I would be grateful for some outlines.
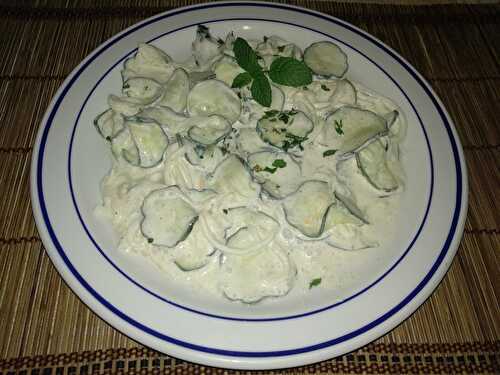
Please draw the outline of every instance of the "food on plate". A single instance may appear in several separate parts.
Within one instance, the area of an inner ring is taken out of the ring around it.
[[[336,288],[328,282],[335,268],[324,264],[325,255],[332,257],[345,250],[375,249],[385,240],[390,223],[397,216],[399,196],[404,189],[404,174],[399,158],[399,146],[403,139],[406,125],[404,115],[395,103],[349,78],[348,54],[332,41],[319,41],[303,48],[278,36],[265,36],[259,40],[245,39],[230,33],[223,38],[215,37],[207,27],[199,25],[191,47],[192,57],[179,63],[155,45],[140,44],[136,53],[123,63],[122,92],[109,94],[107,106],[95,119],[94,126],[110,148],[113,159],[112,169],[102,182],[102,205],[96,210],[111,223],[120,239],[118,249],[149,258],[170,278],[186,286],[201,287],[231,301],[256,303],[264,299],[285,296],[293,290],[308,292],[323,288]]]

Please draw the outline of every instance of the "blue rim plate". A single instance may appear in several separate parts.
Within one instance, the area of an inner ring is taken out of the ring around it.
[[[467,178],[462,149],[453,124],[442,104],[423,77],[399,55],[372,36],[341,20],[302,8],[268,3],[231,2],[206,4],[183,8],[157,15],[126,29],[97,48],[75,69],[60,87],[46,113],[39,131],[32,160],[31,191],[35,220],[48,254],[65,281],[89,307],[114,327],[136,340],[155,349],[192,362],[231,368],[260,369],[280,368],[308,364],[349,352],[385,334],[414,312],[434,290],[445,274],[456,252],[463,230],[467,207]],[[92,212],[99,200],[99,182],[110,167],[110,152],[92,129],[91,119],[105,108],[107,94],[119,91],[119,70],[124,59],[133,54],[139,41],[159,45],[179,59],[187,54],[196,24],[208,24],[216,35],[224,35],[231,30],[248,38],[276,34],[303,46],[318,40],[334,40],[348,53],[350,64],[349,77],[393,99],[402,109],[408,121],[408,134],[402,149],[403,164],[407,173],[406,191],[402,197],[395,238],[379,255],[366,255],[367,265],[352,270],[359,274],[354,284],[336,293],[328,290],[316,291],[303,298],[289,296],[261,306],[230,305],[193,295],[165,281],[138,259],[116,252],[116,242],[109,228],[97,221]]]

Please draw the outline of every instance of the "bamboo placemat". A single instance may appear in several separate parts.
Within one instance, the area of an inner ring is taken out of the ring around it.
[[[336,3],[321,1],[294,1],[293,3],[340,17],[372,33],[404,56],[429,80],[454,119],[465,150],[470,182],[469,209],[464,236],[457,255],[446,277],[428,301],[411,317],[390,333],[356,352],[317,364],[285,371],[296,373],[500,373],[500,219],[498,203],[500,180],[500,5],[437,5],[415,6]],[[65,77],[89,53],[101,43],[124,28],[146,17],[171,8],[194,3],[190,1],[148,1],[138,5],[130,1],[61,1],[22,3],[19,8],[0,4],[0,201],[0,374],[75,374],[129,372],[151,373],[166,372],[192,374],[225,371],[191,364],[147,349],[110,327],[86,307],[66,286],[46,256],[32,218],[29,193],[29,164],[36,131],[51,98]]]

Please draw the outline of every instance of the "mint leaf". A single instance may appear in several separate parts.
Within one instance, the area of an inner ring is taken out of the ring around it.
[[[255,76],[251,86],[251,91],[253,99],[258,103],[265,107],[270,107],[272,100],[272,95],[270,83],[265,75],[261,73],[260,75]]]
[[[298,87],[310,84],[312,81],[312,73],[305,63],[296,59],[289,57],[277,57],[272,63],[270,67],[269,76],[271,80],[279,84],[287,86]]]
[[[313,287],[317,286],[321,283],[322,279],[323,278],[316,278],[312,280],[311,281],[309,284],[309,289],[313,288]]]
[[[338,151],[334,149],[330,149],[323,152],[323,157],[327,157],[333,155]]]
[[[287,163],[282,159],[277,159],[273,161],[272,165],[273,167],[282,168],[286,167]]]
[[[233,88],[240,88],[249,84],[252,80],[252,76],[248,72],[245,72],[238,74],[234,79],[231,86]]]
[[[238,65],[251,74],[254,78],[262,72],[262,70],[257,60],[257,55],[246,41],[242,38],[238,37],[235,41],[233,45],[233,51]]]

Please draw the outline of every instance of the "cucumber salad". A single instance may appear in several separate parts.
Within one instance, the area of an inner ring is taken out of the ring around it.
[[[316,42],[304,49],[277,36],[265,36],[259,40],[247,40],[231,33],[222,37],[213,36],[207,27],[199,25],[192,43],[192,56],[185,62],[176,62],[165,52],[150,44],[140,44],[135,54],[124,62],[122,72],[122,92],[108,95],[107,110],[95,117],[94,126],[109,146],[113,157],[113,167],[101,183],[102,202],[95,213],[111,223],[119,239],[118,250],[149,258],[169,279],[182,285],[210,291],[215,296],[245,303],[255,303],[265,298],[286,296],[292,289],[306,293],[313,288],[336,288],[330,277],[338,272],[331,259],[356,250],[363,252],[377,251],[390,236],[404,183],[404,175],[399,158],[399,146],[405,136],[405,117],[392,101],[349,79],[348,58],[339,46],[329,41]]]

